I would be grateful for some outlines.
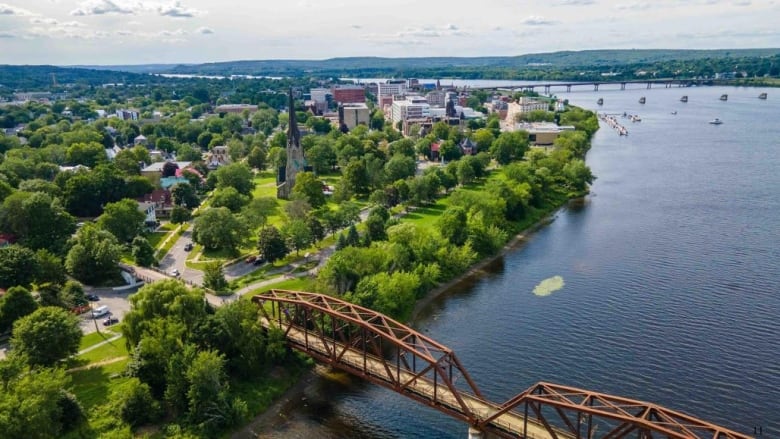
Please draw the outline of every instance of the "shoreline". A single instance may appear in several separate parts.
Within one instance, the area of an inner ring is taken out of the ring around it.
[[[287,417],[285,414],[300,401],[304,398],[306,388],[318,379],[328,379],[327,375],[322,368],[327,367],[322,365],[315,365],[313,368],[302,373],[298,381],[288,389],[264,411],[258,414],[248,423],[230,435],[230,439],[256,439],[269,428],[273,428],[286,421]],[[543,215],[540,219],[517,234],[504,245],[500,251],[473,264],[465,272],[427,292],[424,297],[418,300],[407,323],[410,327],[420,318],[420,313],[436,299],[440,297],[452,287],[477,273],[486,266],[515,249],[526,240],[528,236],[551,223],[559,211],[573,201],[582,198],[570,199]]]
[[[424,297],[417,301],[411,315],[407,321],[409,326],[416,322],[419,317],[421,312],[435,300],[445,293],[455,285],[478,273],[486,266],[515,249],[531,234],[554,221],[555,217],[560,210],[568,205],[571,201],[584,198],[584,196],[579,198],[568,199],[563,203],[542,216],[539,220],[522,230],[511,239],[494,255],[486,257],[470,266],[465,272],[427,292]]]

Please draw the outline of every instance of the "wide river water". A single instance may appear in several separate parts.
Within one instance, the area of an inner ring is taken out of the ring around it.
[[[639,114],[641,123],[618,117],[630,134],[624,138],[602,123],[586,160],[598,178],[584,203],[572,204],[555,213],[554,221],[534,232],[515,249],[433,301],[412,326],[453,349],[483,392],[494,401],[506,400],[538,381],[548,381],[655,402],[749,434],[759,425],[765,438],[780,438],[780,212],[780,89],[703,87],[586,91],[556,94],[582,107],[614,114]],[[317,379],[259,437],[270,438],[465,438],[467,426],[383,388],[344,377],[338,381]],[[551,276],[562,276],[565,287],[546,297],[535,296],[533,287]],[[769,92],[768,100],[756,99],[761,91]],[[707,123],[720,117],[722,126]],[[690,97],[687,103],[679,102],[682,95]],[[726,92],[728,101],[718,100]]]

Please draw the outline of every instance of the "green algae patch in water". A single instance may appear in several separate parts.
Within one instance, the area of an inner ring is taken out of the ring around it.
[[[543,297],[548,296],[554,292],[559,290],[563,288],[565,284],[562,276],[557,275],[546,279],[542,281],[534,288],[533,292],[536,296]]]

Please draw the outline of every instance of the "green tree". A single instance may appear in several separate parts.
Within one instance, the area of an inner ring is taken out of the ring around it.
[[[0,300],[0,334],[10,330],[14,322],[20,318],[30,314],[36,310],[38,306],[31,293],[24,287],[19,286],[15,287],[11,287]]]
[[[121,253],[121,247],[114,235],[91,224],[85,224],[72,240],[72,245],[66,257],[65,266],[68,272],[77,279],[88,284],[110,278],[118,272],[118,264]]]
[[[500,164],[505,165],[514,160],[517,160],[523,157],[525,153],[529,148],[528,133],[524,131],[515,131],[513,132],[505,132],[500,134],[493,143],[490,149],[491,156]]]
[[[115,391],[115,397],[119,402],[119,414],[122,420],[128,424],[133,429],[157,420],[161,412],[159,404],[152,396],[150,388],[147,384],[141,382],[136,378],[132,378]]]
[[[278,209],[278,201],[273,197],[261,197],[257,198],[253,198],[244,208],[241,213],[241,217],[250,230],[253,230],[259,227],[265,227],[269,217],[277,213]]]
[[[358,283],[354,294],[347,296],[349,300],[395,318],[403,318],[408,316],[414,305],[416,297],[416,293],[420,286],[420,279],[415,273],[396,272],[391,274],[385,273],[379,273],[363,278]]]
[[[216,175],[217,181],[217,188],[233,187],[240,193],[244,195],[250,195],[254,187],[253,176],[249,167],[243,163],[233,163],[221,167],[212,173]]]
[[[416,169],[416,164],[414,159],[407,155],[396,154],[385,164],[384,169],[387,181],[391,183],[398,180],[402,180],[414,176]]]
[[[484,152],[489,151],[492,144],[495,139],[491,130],[484,128],[480,128],[473,133],[472,140],[476,143],[478,152]]]
[[[239,193],[235,188],[228,186],[216,190],[212,196],[211,201],[211,206],[215,208],[221,207],[225,207],[234,213],[238,213],[249,201],[250,197]]]
[[[4,200],[0,214],[0,223],[4,229],[16,235],[22,244],[34,250],[45,248],[55,253],[62,251],[68,238],[75,230],[75,219],[65,211],[58,199],[42,192],[30,193],[18,191],[10,195]]]
[[[468,238],[468,234],[467,215],[465,210],[461,207],[453,206],[446,209],[439,218],[437,222],[437,226],[440,234],[452,244],[460,246],[464,244]]]
[[[149,267],[155,263],[154,249],[146,238],[140,235],[139,235],[132,239],[132,255],[136,264],[143,267]]]
[[[346,184],[355,193],[359,195],[364,195],[368,193],[369,183],[369,177],[364,163],[360,160],[351,160],[344,170],[342,182]]]
[[[258,249],[268,262],[273,262],[286,256],[289,252],[285,239],[277,228],[273,226],[268,226],[261,229],[258,239]]]
[[[457,162],[457,177],[458,181],[461,185],[465,185],[474,181],[476,174],[471,162],[465,158]]]
[[[48,283],[56,285],[62,285],[66,282],[67,278],[64,266],[61,258],[57,256],[45,249],[40,249],[35,254],[37,265],[35,279],[38,284],[43,284]]]
[[[6,289],[13,286],[20,286],[29,287],[34,280],[37,273],[37,267],[35,254],[31,249],[16,244],[8,246],[0,247],[0,288]]]
[[[305,221],[301,219],[296,219],[285,224],[282,229],[282,235],[285,236],[289,246],[296,251],[296,255],[299,254],[299,251],[308,247],[312,241],[311,231]]]
[[[14,347],[14,354],[24,356],[29,364],[35,366],[52,366],[58,361],[78,352],[79,345],[82,335],[78,318],[64,309],[56,307],[42,307],[28,315],[19,319],[14,323],[11,341]]]
[[[257,145],[252,148],[247,156],[247,162],[251,167],[263,171],[267,166],[267,151],[263,145]]]
[[[84,290],[81,284],[72,280],[68,280],[62,287],[59,294],[61,300],[66,306],[71,308],[76,306],[85,305],[87,301]]]
[[[192,219],[192,215],[189,209],[185,208],[187,207],[177,205],[172,208],[170,219],[171,223],[176,224],[182,224]]]
[[[119,242],[128,243],[142,231],[145,218],[144,213],[139,210],[137,201],[128,199],[124,199],[114,203],[110,203],[105,206],[103,214],[98,217],[97,222],[98,227],[111,233],[116,237]]]
[[[70,381],[64,369],[40,368],[26,369],[18,359],[0,362],[0,385],[4,391],[0,393],[0,437],[11,439],[47,439],[61,436],[76,423],[84,418],[83,413],[74,413],[69,404],[64,403],[70,394],[62,390],[68,387]],[[65,413],[70,415],[71,419],[62,419]]]
[[[308,202],[313,208],[317,208],[327,203],[323,191],[323,183],[315,177],[313,173],[309,172],[301,172],[296,177],[296,182],[293,188],[293,194],[299,194],[305,197]]]
[[[207,263],[204,270],[204,286],[218,293],[220,293],[228,291],[228,283],[225,277],[222,262],[217,261]]]
[[[226,207],[219,207],[217,208],[208,208],[203,212],[194,220],[193,237],[195,241],[208,249],[214,250],[219,248],[223,248],[236,253],[247,234],[247,228]]]
[[[69,146],[66,153],[68,163],[75,165],[81,165],[93,168],[98,164],[106,161],[107,159],[106,153],[103,145],[96,142],[92,142],[88,143],[75,143]]]
[[[173,203],[178,206],[182,206],[192,210],[200,205],[200,200],[194,186],[188,183],[176,183],[171,190],[171,195],[173,198]]]

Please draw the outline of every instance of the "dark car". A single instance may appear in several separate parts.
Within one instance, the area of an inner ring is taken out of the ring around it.
[[[100,300],[99,296],[98,296],[94,294],[86,294],[86,296],[87,300],[92,301],[98,301]]]
[[[184,250],[187,251],[191,251],[193,249],[193,245],[192,243],[188,243],[184,246]]]
[[[113,316],[110,316],[103,320],[103,325],[105,326],[109,326],[115,324],[119,322],[119,320],[118,318]]]
[[[252,263],[257,266],[262,264],[266,262],[266,260],[261,256],[260,256],[255,259],[254,259]]]
[[[253,256],[247,256],[249,257],[245,258],[245,263],[252,263],[256,261],[257,260],[257,256],[251,255]]]

